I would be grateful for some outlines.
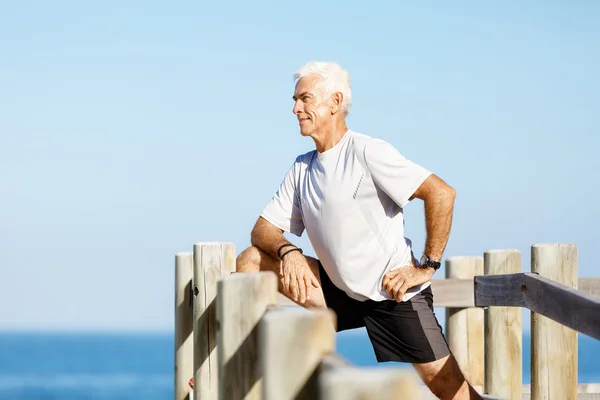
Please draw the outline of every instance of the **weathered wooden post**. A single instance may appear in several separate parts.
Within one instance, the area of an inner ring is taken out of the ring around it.
[[[407,399],[416,400],[422,398],[422,390],[418,385],[414,375],[405,370],[374,368],[361,368],[343,367],[324,372],[319,376],[320,399],[335,400],[403,400]]]
[[[193,361],[193,315],[192,300],[193,256],[193,252],[182,252],[176,254],[175,261],[175,338],[174,343],[175,347],[174,352],[174,400],[188,400],[191,389],[188,383],[194,372]]]
[[[578,352],[577,331],[573,330],[535,312],[531,312],[531,400],[554,399],[577,399],[578,374],[577,367]],[[556,282],[572,288],[577,288],[578,276],[577,269],[578,257],[576,244],[534,244],[531,249],[531,271]]]
[[[249,273],[235,274],[218,279],[217,296],[217,321],[218,329],[217,334],[218,350],[219,400],[260,400],[262,395],[262,373],[259,360],[259,323],[266,311],[268,306],[275,304],[277,299],[277,276],[271,272]]]
[[[449,346],[466,378],[474,387],[482,388],[484,383],[484,319],[483,308],[446,308],[446,335]],[[471,279],[478,275],[484,275],[483,258],[479,256],[459,256],[446,259],[446,279]]]
[[[228,275],[235,270],[235,246],[231,243],[210,242],[194,244],[194,306],[193,310],[194,364],[194,400],[217,400],[218,390],[218,372],[216,342],[216,308],[217,280],[222,276]]]
[[[510,399],[522,399],[522,309],[518,307],[489,307],[485,312],[485,369],[484,392],[493,396]],[[487,275],[522,273],[521,254],[518,250],[506,249],[508,250],[490,250],[484,252],[484,272]]]
[[[310,400],[318,398],[317,369],[323,357],[328,353],[335,351],[335,331],[330,310],[309,310],[292,308],[269,310],[262,319],[259,328],[259,344],[260,358],[263,374],[263,400],[279,400],[283,399]]]

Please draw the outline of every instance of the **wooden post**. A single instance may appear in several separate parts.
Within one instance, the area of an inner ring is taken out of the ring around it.
[[[216,306],[215,301],[217,290],[217,279],[223,276],[228,275],[235,270],[235,246],[231,243],[211,242],[213,243],[195,243],[194,248],[194,307],[193,311],[194,319],[194,400],[216,400],[218,393],[218,373],[216,343]]]
[[[577,366],[578,351],[577,332],[537,313],[531,312],[531,400],[552,399],[576,399],[578,379]],[[533,244],[531,254],[531,270],[539,275],[572,288],[577,288],[578,277],[577,268],[578,259],[577,248],[574,244]]]
[[[174,400],[188,400],[191,389],[188,383],[194,372],[193,363],[193,321],[192,304],[193,252],[182,252],[176,254],[175,261],[175,312],[174,371]]]
[[[390,368],[359,368],[345,367],[322,373],[319,379],[320,383],[320,398],[330,400],[399,400],[412,399],[416,400],[422,398],[422,389],[418,386],[417,381],[413,374],[407,371]]]
[[[271,272],[257,272],[236,274],[219,279],[217,290],[217,323],[218,327],[217,336],[218,347],[219,395],[219,400],[260,400],[262,393],[262,375],[258,356],[259,322],[269,306],[276,304],[278,289],[277,276]]]
[[[269,310],[261,321],[259,331],[259,349],[263,375],[263,400],[279,400],[283,399],[310,400],[318,398],[317,370],[321,360],[326,353],[335,351],[335,330],[332,324],[332,311],[324,309],[311,310],[287,308]]]
[[[446,335],[449,346],[467,380],[475,387],[481,389],[484,383],[484,313],[482,308],[446,308]],[[464,257],[451,257],[446,260],[446,278],[471,279],[478,275],[483,275],[483,258],[479,256],[466,256]]]
[[[518,307],[489,307],[485,312],[485,369],[484,392],[493,396],[510,399],[522,399],[522,309]],[[522,272],[521,259],[521,253],[517,250],[509,249],[505,250],[492,250],[484,252],[484,271],[485,275],[509,274]]]

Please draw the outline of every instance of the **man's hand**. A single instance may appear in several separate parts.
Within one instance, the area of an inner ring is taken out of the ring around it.
[[[433,274],[434,270],[433,268],[421,268],[413,266],[403,267],[390,271],[384,276],[382,288],[386,290],[390,297],[400,303],[407,290],[413,287],[424,283],[430,280]]]
[[[298,301],[302,304],[306,302],[306,300],[310,299],[309,295],[311,287],[319,288],[319,282],[310,269],[305,257],[299,251],[293,251],[283,256],[282,266],[283,286],[285,292],[291,295],[292,300]]]

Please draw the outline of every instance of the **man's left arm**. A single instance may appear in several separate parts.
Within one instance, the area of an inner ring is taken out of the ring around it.
[[[454,205],[456,194],[455,190],[436,175],[431,174],[416,190],[411,199],[418,198],[424,201],[424,205],[426,225],[426,241],[424,255],[434,262],[440,262],[442,258],[449,236],[451,229]],[[436,270],[432,267],[412,266],[405,268],[399,268],[389,272],[385,276],[383,282],[383,289],[387,291],[390,297],[400,302],[407,290],[430,280]]]
[[[456,194],[455,190],[441,179],[432,173],[419,187],[415,192],[411,199],[416,198],[423,200],[424,204],[427,237],[424,250],[424,254],[428,256],[431,260],[437,262],[441,261],[450,233],[452,223],[454,204]]]

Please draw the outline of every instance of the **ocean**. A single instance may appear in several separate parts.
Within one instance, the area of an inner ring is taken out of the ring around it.
[[[111,400],[146,400],[173,399],[173,334],[113,333],[0,333],[0,400],[56,400],[60,399]],[[354,364],[361,366],[390,366],[377,363],[364,328],[337,334],[337,351]],[[579,334],[579,383],[600,383],[600,341]],[[524,335],[523,381],[528,384],[530,377],[529,362],[529,336]],[[395,364],[405,369],[410,366]]]

